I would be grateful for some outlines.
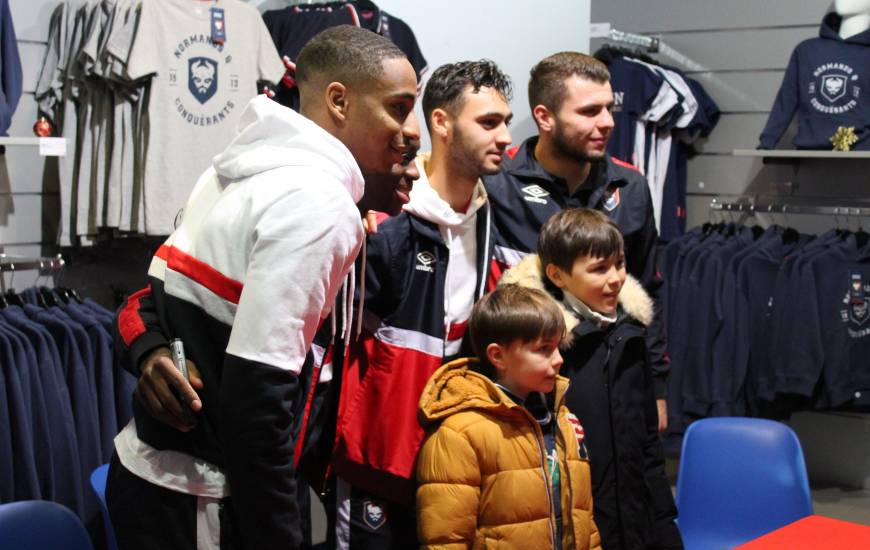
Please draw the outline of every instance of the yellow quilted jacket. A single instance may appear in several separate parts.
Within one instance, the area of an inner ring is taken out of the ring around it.
[[[419,540],[423,549],[468,549],[539,550],[552,549],[556,531],[543,436],[539,425],[525,409],[515,403],[488,378],[469,368],[474,359],[459,359],[441,367],[429,380],[420,401],[421,419],[428,434],[418,457],[417,474],[418,487],[416,496]],[[562,546],[563,550],[600,549],[599,535],[592,518],[592,500],[589,462],[580,457],[579,445],[563,399],[569,382],[559,376],[556,389],[559,430],[557,445],[561,475],[561,500],[563,528]]]

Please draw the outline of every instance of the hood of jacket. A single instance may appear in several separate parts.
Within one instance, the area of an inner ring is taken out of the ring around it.
[[[475,214],[487,201],[487,194],[482,183],[479,179],[474,190],[470,204],[464,213],[456,212],[446,201],[441,198],[437,192],[431,185],[428,178],[431,154],[427,152],[418,154],[416,161],[420,170],[420,177],[414,184],[409,196],[411,201],[402,208],[407,212],[437,225],[448,227],[455,227],[461,225]]]
[[[627,275],[619,296],[619,304],[626,313],[639,321],[645,326],[649,326],[653,319],[653,302],[640,283],[634,277]],[[545,275],[538,254],[529,254],[516,265],[507,271],[499,281],[499,285],[508,284],[517,284],[524,287],[547,291],[544,282]],[[565,319],[567,331],[569,335],[580,322],[565,303],[558,301]]]
[[[296,112],[277,103],[261,94],[249,102],[240,118],[239,132],[223,153],[214,157],[213,164],[218,175],[229,180],[238,180],[278,168],[300,166],[322,170],[344,184],[355,203],[361,199],[364,191],[364,182],[362,174],[352,154],[343,143],[312,121]]]
[[[516,414],[522,407],[500,390],[494,382],[484,375],[473,369],[480,362],[475,358],[461,358],[446,364],[441,367],[432,375],[421,396],[420,407],[422,418],[425,424],[438,422],[456,413],[468,410],[477,409],[504,416]],[[555,403],[560,404],[568,388],[568,379],[557,375],[555,393]]]
[[[839,34],[840,25],[842,20],[842,16],[835,12],[829,12],[823,19],[820,29],[819,36],[823,38],[834,40],[841,42],[870,46],[870,29],[844,39]]]

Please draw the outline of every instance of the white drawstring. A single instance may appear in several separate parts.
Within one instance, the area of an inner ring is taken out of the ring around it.
[[[353,314],[353,300],[355,289],[355,262],[351,267],[349,275],[349,288],[346,294],[344,326],[342,336],[344,340],[345,349],[347,349],[351,339]]]
[[[450,329],[449,317],[450,313],[450,298],[452,293],[450,283],[450,252],[452,241],[452,232],[450,226],[446,226],[448,257],[445,279],[445,303],[444,324],[445,328],[444,339],[445,348],[448,342]]]
[[[482,255],[483,259],[483,263],[481,267],[481,274],[480,285],[478,293],[478,299],[482,297],[486,290],[485,286],[488,273],[488,268],[491,261],[489,257],[490,225],[490,209],[488,204],[485,205],[486,211],[486,223],[484,247]]]
[[[358,302],[358,312],[357,325],[355,337],[358,340],[361,333],[364,315],[366,282],[367,250],[367,239],[364,239],[362,245],[362,258],[360,278],[360,298]]]

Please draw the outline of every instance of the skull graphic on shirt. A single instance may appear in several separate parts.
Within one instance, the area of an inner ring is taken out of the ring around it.
[[[188,86],[190,91],[196,100],[203,104],[213,97],[217,90],[218,82],[218,65],[216,61],[212,59],[204,57],[194,57],[189,59],[189,77]]]

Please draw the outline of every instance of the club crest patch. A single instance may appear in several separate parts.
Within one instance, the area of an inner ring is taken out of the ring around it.
[[[863,274],[859,272],[851,272],[850,278],[849,288],[843,300],[843,309],[840,310],[841,321],[848,325],[848,333],[851,338],[861,338],[870,335],[870,326],[867,326],[870,319],[870,299],[867,298],[870,293],[870,285],[865,283]]]
[[[367,526],[374,530],[380,529],[386,523],[386,515],[382,505],[376,501],[366,500],[363,503],[363,519]]]
[[[828,114],[840,114],[848,112],[857,107],[861,93],[861,79],[853,67],[847,64],[839,62],[830,62],[819,66],[812,72],[812,78],[807,84],[807,92],[810,98],[810,102],[813,108],[820,112]]]
[[[613,211],[619,206],[620,202],[620,189],[615,187],[608,190],[603,203],[604,208],[608,211]]]
[[[200,104],[204,104],[215,95],[218,87],[218,64],[215,60],[205,57],[193,57],[188,60],[189,72],[188,87],[192,95]]]

